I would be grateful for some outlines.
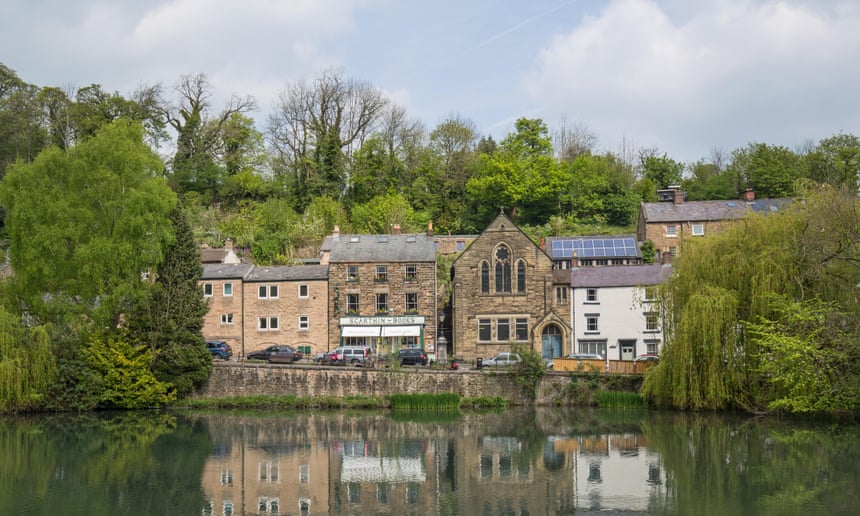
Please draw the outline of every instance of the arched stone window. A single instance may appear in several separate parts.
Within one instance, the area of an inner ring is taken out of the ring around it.
[[[521,293],[525,293],[526,289],[526,264],[524,260],[519,260],[517,263],[517,292]]]
[[[490,282],[489,273],[489,266],[487,262],[481,262],[481,291],[484,295],[489,293],[489,286]]]
[[[511,281],[511,259],[510,252],[507,246],[501,245],[496,250],[494,258],[495,280],[495,289],[496,293],[510,293],[512,288]]]

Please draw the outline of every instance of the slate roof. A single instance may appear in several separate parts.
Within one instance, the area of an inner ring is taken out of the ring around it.
[[[216,264],[203,264],[203,272],[200,279],[206,280],[243,278],[254,266],[250,264],[225,264],[220,263]]]
[[[577,288],[621,287],[659,285],[671,276],[671,265],[655,264],[640,265],[610,266],[575,268],[570,270],[570,287]]]
[[[425,234],[417,234],[345,235],[341,234],[338,238],[332,238],[329,263],[403,262],[435,262],[436,256],[433,237]]]
[[[323,265],[295,265],[293,266],[255,266],[244,278],[245,282],[299,281],[327,280],[328,276],[328,267]]]
[[[793,200],[789,198],[778,198],[774,199],[757,199],[753,201],[735,200],[701,201],[689,201],[678,204],[666,201],[642,203],[642,210],[647,223],[727,220],[743,218],[751,212],[766,214],[784,210]]]

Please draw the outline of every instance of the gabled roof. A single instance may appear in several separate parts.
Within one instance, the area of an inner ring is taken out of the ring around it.
[[[663,283],[671,274],[671,265],[653,264],[641,265],[612,266],[576,268],[570,270],[570,287],[575,288],[625,287],[657,285]]]
[[[433,237],[425,234],[376,234],[342,235],[332,239],[329,263],[361,263],[384,262],[435,262],[436,256]]]
[[[207,279],[213,280],[220,279],[232,279],[243,278],[254,266],[250,264],[225,264],[220,263],[216,264],[203,264],[203,272],[200,279],[206,280]]]
[[[321,265],[295,265],[293,266],[266,266],[268,267],[255,266],[244,278],[246,282],[302,281],[326,280],[328,277],[328,267]]]
[[[526,240],[532,243],[535,249],[551,260],[552,259],[547,252],[538,245],[534,243],[528,235],[503,212],[500,212],[494,220],[486,226],[482,233],[475,239],[471,241],[464,251],[452,262],[455,267],[461,260],[465,261],[469,251],[476,242],[485,238],[499,239],[498,234],[505,233],[514,232],[520,235]],[[488,235],[495,234],[491,236]]]
[[[715,221],[738,219],[745,217],[751,212],[767,214],[781,211],[793,201],[789,198],[778,198],[774,199],[757,199],[752,201],[736,200],[701,201],[690,201],[677,204],[669,201],[642,203],[642,212],[647,223],[660,222]]]

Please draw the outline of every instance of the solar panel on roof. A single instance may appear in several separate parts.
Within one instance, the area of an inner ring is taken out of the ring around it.
[[[585,258],[604,257],[615,257],[636,256],[636,247],[634,238],[624,237],[626,238],[583,238],[559,240],[552,240],[551,251],[553,259],[560,259],[571,258],[575,252],[577,257]]]

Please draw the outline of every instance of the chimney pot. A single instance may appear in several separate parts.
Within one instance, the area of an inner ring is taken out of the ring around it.
[[[751,188],[747,188],[744,193],[744,200],[747,202],[753,202],[755,199],[755,194],[753,189]]]

